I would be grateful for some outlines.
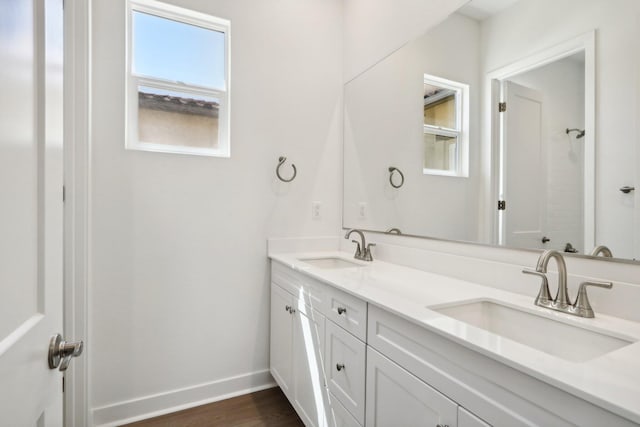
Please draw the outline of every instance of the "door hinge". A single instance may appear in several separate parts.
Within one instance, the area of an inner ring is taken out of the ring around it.
[[[65,390],[65,378],[63,375],[62,380],[62,391],[64,394]]]
[[[499,112],[505,112],[507,109],[507,103],[505,102],[499,102],[498,109]]]
[[[63,184],[62,193],[62,201],[65,202],[66,198],[66,188]]]
[[[506,201],[502,200],[498,201],[498,210],[506,210]]]

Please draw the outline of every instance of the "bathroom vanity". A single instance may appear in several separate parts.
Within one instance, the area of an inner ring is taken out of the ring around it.
[[[596,313],[596,319],[583,319],[535,306],[531,297],[381,261],[361,262],[342,252],[271,254],[271,372],[274,378],[307,426],[446,426],[450,427],[539,425],[546,426],[631,426],[640,424],[640,324]]]

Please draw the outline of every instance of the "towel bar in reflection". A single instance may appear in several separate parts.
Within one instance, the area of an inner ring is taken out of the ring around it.
[[[279,162],[276,169],[276,174],[278,178],[279,179],[284,182],[289,182],[293,181],[296,177],[297,173],[297,169],[295,165],[292,162],[291,166],[293,170],[293,175],[289,178],[284,178],[280,173],[280,169],[285,162],[286,162],[287,158],[283,156],[279,156]]]
[[[389,174],[390,172],[389,179],[390,185],[394,188],[399,188],[403,186],[404,182],[404,175],[401,170],[396,167],[392,166],[388,168]],[[400,176],[401,179],[399,184],[394,184],[393,179],[394,172],[397,172]]]

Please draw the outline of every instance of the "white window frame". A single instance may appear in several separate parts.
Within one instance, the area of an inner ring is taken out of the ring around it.
[[[424,74],[424,83],[427,84],[440,87],[454,91],[456,100],[456,128],[454,129],[424,124],[424,134],[457,138],[457,145],[456,168],[453,170],[447,170],[423,168],[423,174],[430,175],[436,175],[458,177],[468,177],[469,173],[469,85],[457,82],[432,75]]]
[[[230,157],[230,21],[187,9],[152,0],[128,0],[126,23],[127,27],[126,46],[126,91],[125,114],[125,148],[129,150],[135,150],[220,157]],[[220,88],[208,87],[157,78],[152,76],[133,74],[133,11],[149,14],[182,23],[224,33],[225,37],[224,50],[224,87]],[[216,98],[220,101],[218,116],[218,148],[212,148],[162,144],[138,140],[138,86],[144,86],[160,89]]]

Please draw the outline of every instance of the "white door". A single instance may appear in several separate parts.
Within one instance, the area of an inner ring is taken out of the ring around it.
[[[328,420],[327,413],[328,401],[326,391],[323,361],[325,329],[325,316],[305,305],[301,298],[295,305],[293,340],[293,350],[292,354],[293,360],[294,404],[298,408],[300,416],[307,427],[326,427]]]
[[[502,236],[501,243],[511,247],[534,248],[546,248],[542,241],[546,215],[546,188],[547,184],[545,160],[545,148],[542,124],[542,97],[540,92],[506,81],[503,86],[503,98],[508,106],[503,114],[503,128],[502,151],[503,164],[501,192],[501,200],[506,201],[506,208],[502,212]]]
[[[367,360],[366,427],[390,427],[443,426],[456,427],[458,405],[454,402],[370,347],[367,347]]]
[[[62,373],[48,367],[48,349],[51,336],[62,331],[62,75],[63,71],[62,14],[62,0],[0,0],[0,385],[0,426],[62,426]]]
[[[271,374],[287,397],[291,400],[293,365],[292,360],[293,326],[293,296],[276,284],[272,283],[271,287],[270,340],[270,366]]]

